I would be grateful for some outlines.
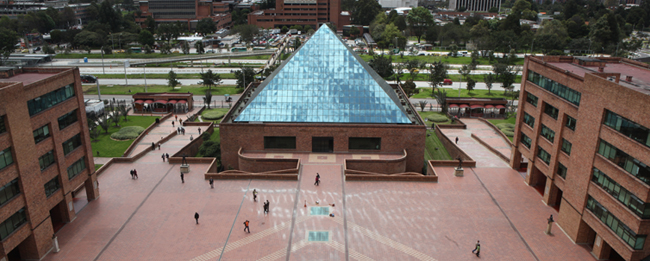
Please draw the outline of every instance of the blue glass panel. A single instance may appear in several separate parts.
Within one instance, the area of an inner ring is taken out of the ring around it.
[[[335,34],[326,26],[322,26],[287,63],[280,67],[276,75],[269,77],[258,92],[234,121],[241,122],[261,121],[266,122],[316,122],[339,123],[388,123],[411,124],[412,122],[396,103],[347,48]]]

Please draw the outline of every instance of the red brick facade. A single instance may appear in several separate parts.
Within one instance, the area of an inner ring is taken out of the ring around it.
[[[608,63],[591,67],[570,57],[527,57],[524,67],[514,140],[515,147],[511,157],[511,166],[519,169],[522,156],[528,159],[526,182],[532,186],[539,186],[544,192],[544,202],[551,206],[559,206],[559,215],[556,219],[558,224],[574,242],[593,245],[593,255],[600,259],[607,259],[618,254],[626,260],[639,260],[650,255],[650,241],[646,240],[642,250],[635,250],[590,211],[586,207],[589,195],[635,233],[642,236],[650,234],[650,223],[636,215],[624,204],[591,180],[594,166],[644,202],[650,201],[650,186],[598,153],[598,146],[601,139],[613,145],[646,165],[650,164],[650,148],[603,124],[606,109],[650,129],[650,92],[644,89],[646,75],[650,73],[647,65],[641,65],[630,60],[615,58],[602,58]],[[530,70],[581,93],[579,107],[528,80],[528,70]],[[556,120],[544,112],[544,102],[560,110]],[[542,124],[555,132],[554,142],[549,141],[541,135]],[[549,165],[538,157],[538,145],[551,155]],[[574,131],[566,127],[567,115],[577,120]],[[535,119],[533,128],[523,122],[525,112]],[[564,138],[572,144],[570,154],[561,150]],[[557,174],[559,162],[567,168],[566,179]],[[528,92],[538,98],[537,107],[526,101]],[[521,132],[532,140],[530,149],[523,145]]]
[[[350,16],[348,12],[342,12],[341,7],[341,0],[327,0],[299,1],[290,1],[277,0],[275,10],[271,9],[255,11],[248,14],[248,23],[263,28],[280,28],[284,26],[290,27],[296,25],[302,25],[300,26],[310,25],[314,30],[318,29],[321,24],[329,22],[333,23],[338,30],[342,30],[344,25],[350,25]]]
[[[3,116],[8,130],[0,135],[0,151],[10,147],[14,163],[0,170],[0,186],[4,186],[13,180],[18,179],[20,193],[0,207],[0,222],[3,222],[23,207],[27,216],[26,223],[2,240],[0,248],[0,261],[15,248],[22,259],[40,259],[52,249],[53,223],[59,224],[70,222],[75,219],[75,210],[72,203],[73,191],[80,186],[85,186],[89,201],[98,198],[99,194],[95,183],[94,164],[87,125],[80,78],[78,69],[59,69],[32,68],[19,70],[14,77],[0,79],[0,116]],[[72,83],[74,86],[75,96],[30,117],[26,102]],[[77,121],[59,131],[58,117],[77,109]],[[84,156],[86,169],[70,180],[67,173],[67,168]],[[65,155],[62,143],[80,133],[82,145]],[[54,151],[55,163],[41,171],[39,163],[39,157],[49,151]],[[50,136],[37,144],[35,143],[33,131],[45,125],[49,127]],[[58,178],[59,189],[47,198],[43,185],[54,178]],[[25,75],[29,75],[29,82],[23,82]]]

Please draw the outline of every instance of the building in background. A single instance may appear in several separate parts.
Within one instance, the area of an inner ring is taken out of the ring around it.
[[[497,0],[449,0],[449,4],[448,8],[452,10],[458,10],[464,7],[466,11],[478,11],[487,12],[490,8],[495,7],[500,8],[501,1]]]
[[[259,27],[268,28],[281,28],[284,26],[290,27],[296,25],[309,25],[315,30],[321,25],[325,23],[332,23],[336,26],[337,30],[342,30],[343,26],[350,24],[350,13],[346,11],[341,10],[341,0],[277,0],[275,9],[260,10],[252,12],[248,14],[248,23]]]
[[[95,172],[79,72],[78,68],[70,69],[31,68],[19,69],[2,67],[0,73],[0,260],[38,260],[53,249],[53,236],[64,224],[74,221],[78,209],[74,208],[79,199],[73,200],[76,191],[85,188],[87,200],[97,199],[99,195]]]
[[[181,22],[187,25],[188,30],[195,30],[199,20],[206,18],[210,18],[216,23],[217,29],[228,28],[232,25],[232,18],[227,3],[217,2],[210,0],[149,0],[147,1],[139,1],[139,8],[142,13],[141,16],[136,18],[136,22],[143,26],[146,18],[150,16],[155,20],[157,24],[166,23],[172,23]]]
[[[536,57],[529,56],[525,60],[512,154],[510,166],[518,170],[526,164],[526,183],[537,188],[546,204],[558,209],[557,223],[574,242],[592,247],[592,254],[599,260],[642,260],[650,255],[650,243],[647,237],[650,229],[650,65],[622,58],[599,58],[562,56]]]
[[[378,2],[384,9],[393,8],[408,7],[415,8],[413,7],[418,7],[418,1],[416,0],[379,0]]]

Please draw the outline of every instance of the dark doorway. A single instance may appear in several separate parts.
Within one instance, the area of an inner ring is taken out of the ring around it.
[[[68,210],[67,209],[65,199],[51,209],[50,211],[50,215],[54,232],[56,233],[57,232],[65,225],[62,211]]]
[[[321,152],[332,153],[333,151],[333,137],[312,137],[312,152]]]
[[[563,191],[559,189],[557,189],[557,195],[555,199],[555,202],[552,202],[552,206],[555,210],[559,212],[560,210],[560,206],[562,201]],[[553,186],[555,186],[554,184]]]
[[[15,248],[7,254],[7,260],[10,261],[21,261],[22,259],[20,254],[19,247],[17,247]]]

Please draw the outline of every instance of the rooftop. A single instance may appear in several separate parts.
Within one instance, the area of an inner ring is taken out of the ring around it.
[[[24,86],[25,85],[29,85],[30,84],[47,78],[55,75],[58,73],[20,73],[22,74],[17,74],[8,78],[0,78],[0,82],[22,82]]]

